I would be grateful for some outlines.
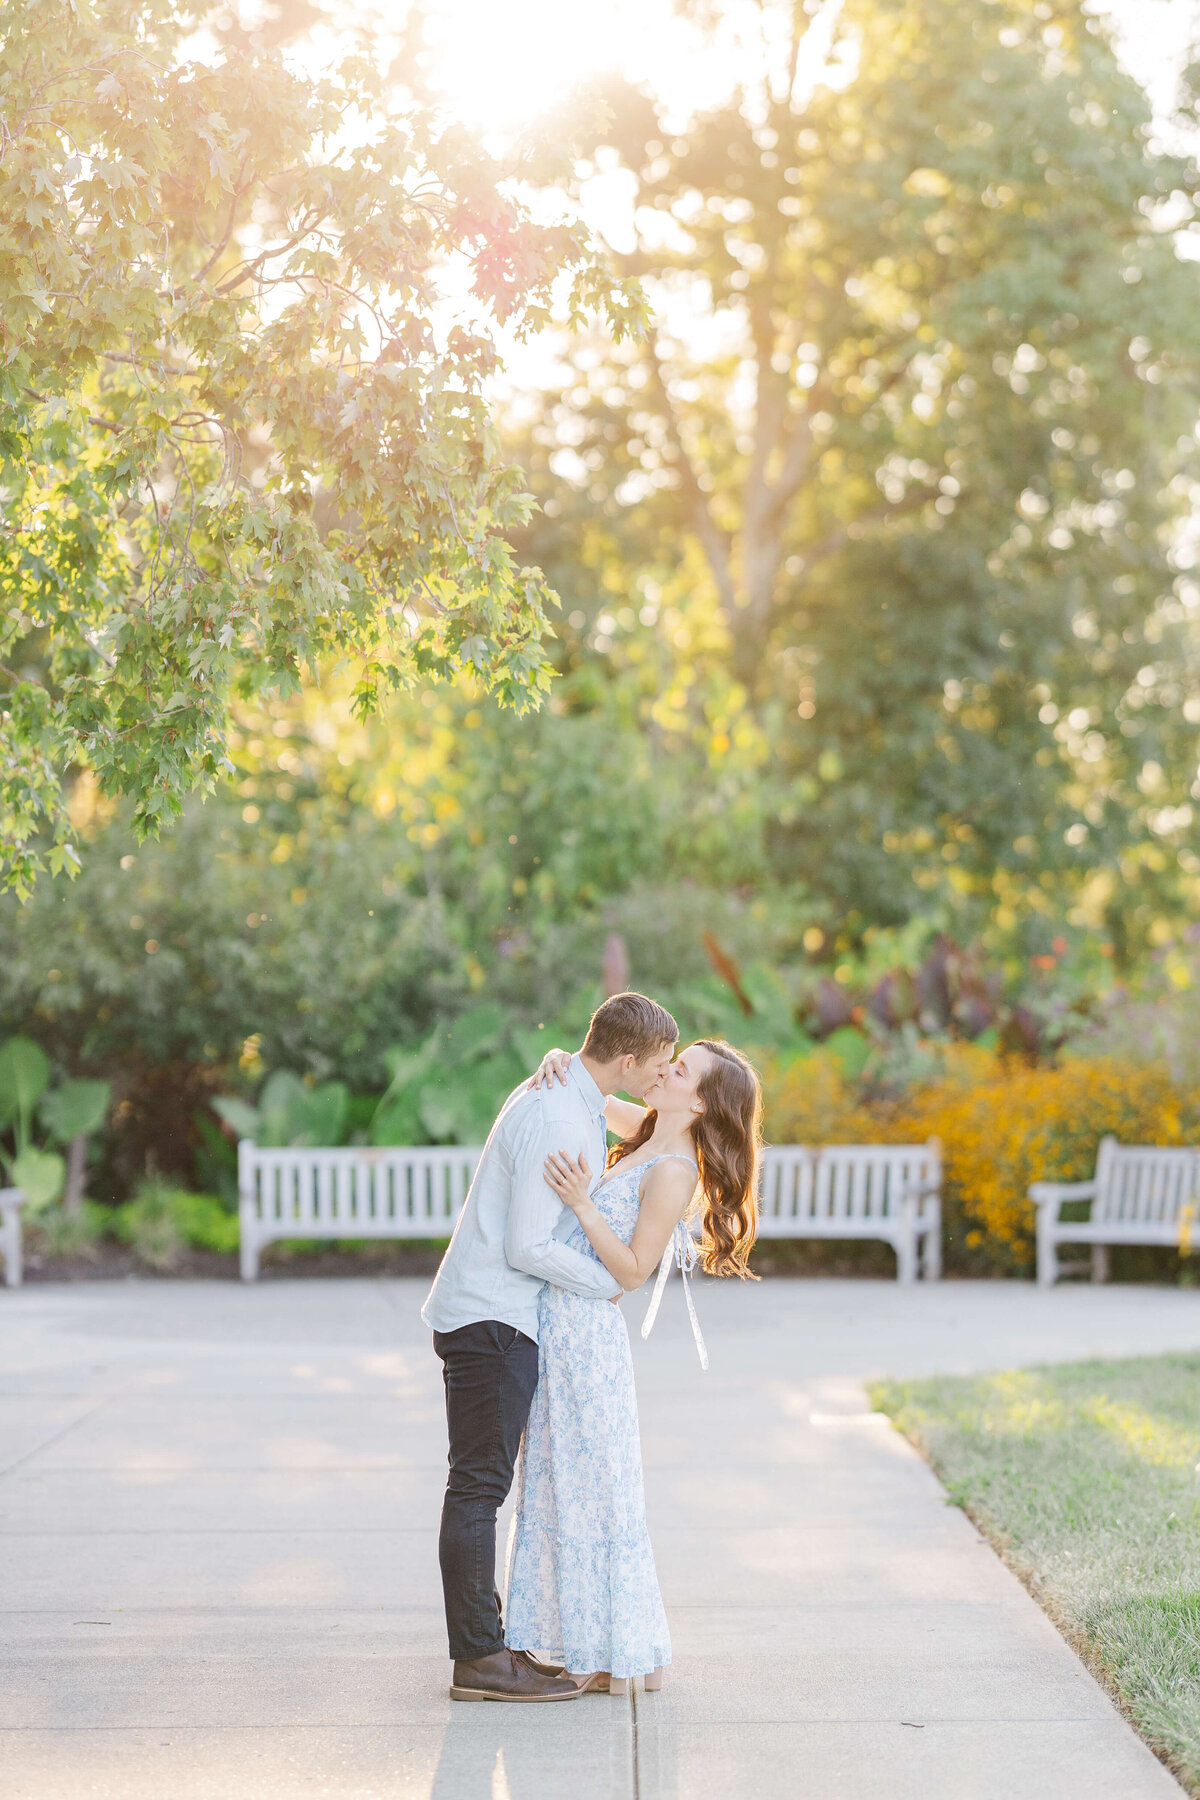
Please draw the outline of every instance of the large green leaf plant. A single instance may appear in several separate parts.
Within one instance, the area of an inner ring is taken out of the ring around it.
[[[0,1131],[7,1135],[7,1146],[0,1146],[0,1163],[10,1184],[23,1190],[29,1213],[45,1210],[62,1197],[65,1211],[77,1212],[81,1204],[86,1168],[86,1139],[104,1123],[111,1095],[111,1083],[101,1080],[67,1079],[51,1087],[51,1063],[39,1045],[29,1038],[15,1035],[0,1045]],[[35,1122],[42,1126],[42,1142],[35,1136]]]
[[[275,1070],[264,1080],[255,1103],[233,1096],[220,1096],[212,1103],[221,1119],[238,1136],[264,1146],[335,1146],[349,1140],[387,1147],[435,1143],[482,1145],[505,1098],[537,1066],[546,1048],[555,1043],[579,1044],[596,998],[588,990],[557,1023],[531,1026],[514,1019],[510,1010],[497,1003],[479,1004],[440,1024],[414,1046],[395,1046],[384,1054],[391,1081],[373,1106],[365,1097],[351,1097],[341,1081],[314,1084],[287,1070]]]
[[[219,1096],[212,1102],[221,1119],[240,1137],[266,1147],[307,1146],[336,1146],[344,1140],[349,1092],[340,1080],[311,1085],[290,1070],[275,1070],[264,1080],[256,1105],[234,1096]]]
[[[439,1026],[414,1050],[392,1050],[386,1058],[392,1079],[370,1123],[371,1142],[382,1145],[429,1142],[482,1144],[504,1099],[540,1059],[521,1044],[531,1034],[514,1025],[500,1004],[483,1004],[467,1010],[447,1026]]]

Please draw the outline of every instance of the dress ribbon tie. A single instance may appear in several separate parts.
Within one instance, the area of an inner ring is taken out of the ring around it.
[[[702,1370],[708,1370],[709,1361],[692,1294],[689,1277],[699,1256],[699,1248],[687,1224],[682,1222],[676,1226],[660,1264],[650,1304],[641,1327],[641,1336],[643,1340],[648,1338],[657,1317],[672,1264],[677,1263],[679,1267],[693,1336]]]

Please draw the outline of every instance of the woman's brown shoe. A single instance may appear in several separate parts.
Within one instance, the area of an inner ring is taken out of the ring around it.
[[[454,1662],[450,1695],[452,1699],[464,1701],[493,1701],[511,1703],[543,1703],[576,1699],[583,1690],[567,1675],[550,1676],[539,1673],[517,1654],[506,1649],[488,1657]]]
[[[610,1682],[611,1678],[608,1672],[599,1671],[585,1674],[573,1674],[569,1677],[576,1683],[581,1694],[589,1692],[608,1693],[610,1689]]]

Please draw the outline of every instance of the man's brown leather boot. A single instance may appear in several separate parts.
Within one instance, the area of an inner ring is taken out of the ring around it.
[[[464,1701],[493,1701],[513,1703],[538,1703],[576,1699],[582,1690],[568,1675],[542,1675],[522,1658],[507,1649],[490,1656],[474,1660],[454,1661],[450,1697]]]

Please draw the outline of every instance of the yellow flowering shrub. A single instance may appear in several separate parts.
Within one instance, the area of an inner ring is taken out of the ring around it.
[[[783,1065],[768,1054],[758,1058],[763,1090],[767,1142],[809,1144],[878,1141],[879,1115],[865,1106],[832,1057],[819,1052]]]
[[[1109,1133],[1126,1143],[1171,1144],[1194,1140],[1200,1131],[1200,1094],[1179,1089],[1162,1063],[1134,1064],[1110,1058],[1065,1061],[1060,1067],[1028,1067],[970,1045],[949,1047],[937,1075],[896,1100],[874,1101],[859,1097],[830,1060],[818,1055],[784,1069],[764,1072],[769,1142],[918,1142],[936,1136],[943,1148],[947,1228],[961,1224],[967,1249],[984,1252],[993,1264],[1010,1269],[1028,1267],[1034,1261],[1034,1216],[1026,1191],[1035,1180],[1083,1180],[1093,1173],[1099,1139]]]

